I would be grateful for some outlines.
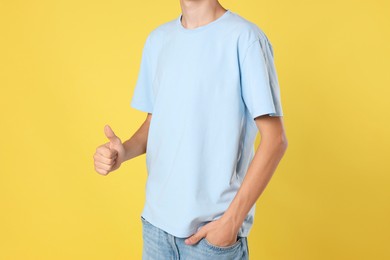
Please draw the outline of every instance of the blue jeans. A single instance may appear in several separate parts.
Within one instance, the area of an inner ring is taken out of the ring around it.
[[[141,216],[142,226],[143,245],[142,260],[220,260],[249,260],[249,251],[247,237],[237,237],[237,241],[232,245],[225,247],[217,246],[212,244],[203,238],[193,245],[188,245],[183,241],[187,238],[182,238],[176,237],[153,225]]]

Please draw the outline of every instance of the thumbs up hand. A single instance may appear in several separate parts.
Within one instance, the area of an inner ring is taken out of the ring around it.
[[[115,134],[108,124],[104,129],[105,135],[110,141],[98,147],[93,157],[94,159],[94,163],[95,169],[99,174],[106,175],[111,172],[119,168],[121,164],[125,159],[125,149],[119,137],[115,135]]]

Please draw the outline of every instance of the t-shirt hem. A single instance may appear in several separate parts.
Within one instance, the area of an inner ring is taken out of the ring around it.
[[[189,231],[181,232],[177,230],[170,228],[169,228],[161,223],[155,222],[154,220],[150,220],[147,216],[145,218],[145,215],[141,214],[142,217],[151,224],[156,227],[176,237],[181,238],[185,238],[189,237],[197,232],[197,230],[196,229]],[[238,233],[238,236],[242,237],[246,237],[249,235],[249,231],[241,229]]]
[[[140,111],[151,113],[152,113],[153,109],[149,107],[135,103],[132,103],[131,101],[130,105],[131,107],[136,109]]]
[[[186,238],[192,235],[196,232],[196,230],[181,232],[178,230],[170,228],[163,224],[159,222],[155,222],[153,219],[149,219],[149,217],[144,215],[141,215],[144,219],[154,226],[176,237],[182,238]]]
[[[264,115],[275,116],[273,117],[278,116],[283,116],[283,113],[277,112],[275,111],[277,110],[272,109],[272,110],[256,112],[257,113],[251,113],[252,119],[256,119],[254,118]]]

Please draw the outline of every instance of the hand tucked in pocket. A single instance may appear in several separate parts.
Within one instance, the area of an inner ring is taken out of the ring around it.
[[[198,243],[202,238],[206,238],[208,242],[216,246],[226,247],[234,244],[237,240],[238,230],[235,229],[231,222],[228,221],[223,218],[218,219],[210,222],[201,227],[197,232],[186,239],[185,242],[188,245],[192,245]]]

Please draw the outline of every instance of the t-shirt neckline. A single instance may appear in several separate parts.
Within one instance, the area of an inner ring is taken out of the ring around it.
[[[223,20],[231,13],[230,9],[227,9],[224,14],[219,17],[215,20],[204,25],[197,27],[193,29],[189,29],[184,27],[182,23],[181,24],[182,13],[180,13],[180,14],[176,20],[176,23],[180,30],[187,33],[193,33],[198,32],[204,30],[213,26],[219,22]]]

